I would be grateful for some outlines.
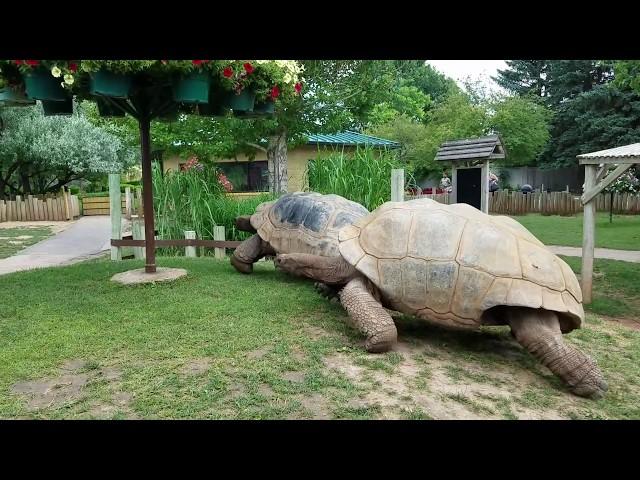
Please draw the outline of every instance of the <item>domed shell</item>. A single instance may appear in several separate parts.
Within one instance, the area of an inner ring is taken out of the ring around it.
[[[323,256],[338,256],[338,233],[341,228],[352,223],[368,214],[368,210],[361,205],[337,195],[324,195],[312,192],[297,192],[284,195],[275,201],[263,203],[256,210],[255,214],[251,216],[251,224],[257,231],[261,238],[270,243],[275,250],[280,253],[308,253]]]
[[[403,202],[387,202],[369,215],[342,229],[339,234],[339,249],[342,256],[378,286],[384,296],[397,310],[452,325],[471,327],[490,322],[490,318],[482,314],[493,307],[503,305],[542,308],[559,313],[563,332],[578,328],[584,319],[581,290],[575,274],[564,261],[552,253],[522,225],[509,217],[488,215],[466,204],[443,205],[428,198]]]

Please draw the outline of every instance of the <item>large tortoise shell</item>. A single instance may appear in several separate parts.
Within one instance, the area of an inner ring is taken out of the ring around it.
[[[337,195],[324,195],[312,192],[297,192],[284,195],[276,201],[262,203],[251,217],[251,224],[257,231],[261,238],[270,243],[277,253],[307,253],[322,256],[338,256],[338,233],[341,228],[363,217],[369,213],[367,209],[361,205]]]
[[[428,198],[404,202],[388,202],[365,217],[342,229],[339,234],[339,249],[342,256],[375,284],[390,304],[397,310],[451,325],[473,327],[491,322],[491,316],[484,313],[497,306],[520,306],[546,309],[560,313],[561,329],[566,332],[579,327],[584,318],[581,290],[576,276],[566,263],[551,252],[523,226],[509,217],[488,215],[466,204],[443,205]]]

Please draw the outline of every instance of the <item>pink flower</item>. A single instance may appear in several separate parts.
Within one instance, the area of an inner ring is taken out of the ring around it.
[[[273,87],[271,91],[271,97],[272,99],[276,99],[280,94],[280,91],[277,85]]]
[[[76,63],[70,63],[69,66],[70,71],[74,73],[77,72],[78,67]]]

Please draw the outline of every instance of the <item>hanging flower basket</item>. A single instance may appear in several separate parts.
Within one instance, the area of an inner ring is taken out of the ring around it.
[[[36,70],[25,75],[24,74],[25,90],[28,98],[36,100],[65,101],[70,100],[69,92],[62,87],[60,79],[55,77],[48,70]]]
[[[28,99],[24,93],[25,92],[8,87],[0,89],[0,104],[7,106],[22,106],[35,105],[35,100]]]
[[[187,76],[180,79],[175,82],[173,92],[173,97],[175,101],[190,104],[205,104],[209,102],[209,93],[211,82],[211,78],[209,72],[199,72]]]
[[[91,74],[90,89],[90,93],[94,95],[101,95],[116,98],[128,98],[132,83],[132,76],[120,74],[104,70],[100,70]]]
[[[255,100],[256,95],[254,91],[247,90],[242,90],[240,94],[230,93],[225,96],[222,105],[226,108],[234,110],[234,112],[252,112],[254,108]]]
[[[256,102],[254,106],[253,113],[260,115],[273,115],[275,112],[275,103],[271,100],[263,102]]]
[[[124,111],[108,102],[108,101],[101,98],[96,98],[96,102],[98,109],[99,115],[102,117],[124,117],[125,113]]]
[[[45,116],[62,115],[73,115],[73,102],[71,98],[68,99],[63,101],[57,101],[43,100],[42,104]]]

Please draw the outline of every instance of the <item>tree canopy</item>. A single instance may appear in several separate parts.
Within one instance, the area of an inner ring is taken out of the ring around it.
[[[57,190],[71,181],[97,173],[119,172],[135,163],[137,159],[137,150],[129,147],[119,138],[103,129],[95,126],[79,113],[70,117],[44,117],[40,104],[32,107],[1,108],[0,113],[3,127],[0,133],[0,196],[33,193],[44,193]]]

